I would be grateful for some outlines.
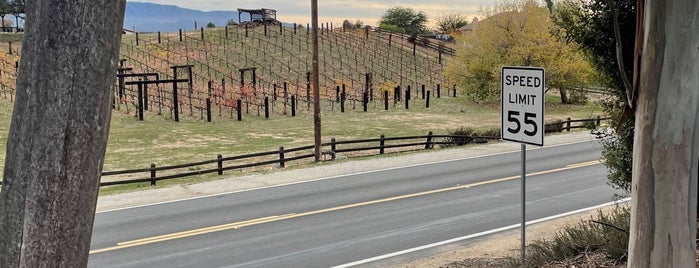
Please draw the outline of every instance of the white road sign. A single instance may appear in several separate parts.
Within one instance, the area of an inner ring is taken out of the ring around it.
[[[502,79],[501,103],[502,107],[501,114],[502,121],[501,126],[502,139],[504,140],[527,144],[542,146],[544,145],[544,103],[545,73],[543,68],[529,67],[502,67],[501,77]]]

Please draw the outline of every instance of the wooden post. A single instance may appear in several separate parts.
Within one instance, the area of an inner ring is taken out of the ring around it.
[[[161,44],[161,33],[159,30],[157,34],[158,38],[158,44]]]
[[[566,120],[566,131],[570,131],[571,127],[571,119],[569,116]]]
[[[431,131],[429,131],[427,137],[426,143],[425,144],[425,148],[423,149],[431,149],[432,147],[433,132]]]
[[[217,174],[219,175],[223,175],[223,165],[222,156],[223,155],[219,154],[217,156]]]
[[[385,135],[382,134],[380,137],[380,145],[379,154],[384,154],[385,148]]]
[[[135,34],[135,41],[137,47],[139,44],[139,34],[137,31]]]
[[[138,84],[137,87],[137,92],[138,102],[137,100],[138,105],[137,110],[139,122],[144,120],[143,113],[143,91],[142,84]]]
[[[269,117],[269,97],[265,96],[264,99],[264,110],[265,118],[268,119]]]
[[[425,90],[425,85],[423,85],[425,84],[421,85],[421,89],[422,99],[425,99],[426,89]]]
[[[369,93],[365,92],[363,94],[363,111],[366,112],[368,111],[368,94]]]
[[[406,88],[405,101],[405,109],[409,109],[410,93],[410,87],[409,85],[407,90]]]
[[[156,177],[157,179],[156,172],[156,165],[153,163],[151,163],[150,168],[150,184],[151,186],[155,186],[156,184]]]
[[[331,159],[334,160],[336,159],[336,140],[333,136],[333,138],[331,138]]]
[[[206,108],[207,122],[211,122],[211,99],[207,97],[206,100]]]
[[[237,114],[237,121],[242,121],[242,101],[241,99],[237,99],[236,101],[237,107],[236,106]]]
[[[200,29],[201,40],[204,41],[204,29],[202,26]]]
[[[441,98],[441,85],[439,84],[437,84],[437,91],[436,95],[437,93],[437,98]]]
[[[291,97],[291,109],[292,117],[295,117],[296,115],[296,97],[295,95]]]
[[[346,94],[347,93],[343,92],[342,91],[340,100],[341,108],[341,113],[344,113],[345,111],[345,106]]]
[[[428,89],[426,97],[426,108],[430,108],[430,92]]]
[[[183,36],[182,29],[179,29],[179,42],[182,42],[183,40]]]
[[[280,168],[285,168],[285,151],[283,146],[282,145],[279,149],[279,164]]]

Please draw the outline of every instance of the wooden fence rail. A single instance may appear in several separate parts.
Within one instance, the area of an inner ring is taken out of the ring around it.
[[[100,186],[105,186],[149,182],[151,186],[156,185],[157,181],[214,173],[221,176],[226,171],[262,166],[273,165],[284,168],[287,162],[314,158],[313,145],[293,148],[287,148],[281,147],[277,150],[226,157],[219,155],[214,159],[182,164],[158,167],[154,164],[147,168],[103,172]],[[430,149],[437,145],[449,146],[466,140],[470,143],[484,143],[488,140],[499,140],[501,137],[491,137],[456,135],[435,135],[430,131],[427,135],[421,136],[387,137],[383,135],[379,138],[341,141],[332,138],[330,142],[322,144],[324,156],[330,156],[332,161],[336,159],[337,154],[365,151],[365,155],[385,154],[388,149],[403,149],[394,151],[399,152]],[[546,124],[547,132],[558,132],[578,128],[583,128],[593,123],[598,127],[602,120],[609,120],[598,116],[598,118],[573,120],[569,118],[557,122]],[[146,176],[134,179],[109,179],[110,176],[127,175],[138,175],[147,174]],[[230,164],[235,161],[244,161],[241,163]],[[176,171],[181,169],[188,169],[183,171]],[[195,171],[191,168],[200,168]]]

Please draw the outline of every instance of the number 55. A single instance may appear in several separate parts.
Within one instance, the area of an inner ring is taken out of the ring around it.
[[[519,120],[520,112],[518,111],[508,111],[507,121],[515,124],[514,128],[508,126],[507,131],[513,134],[519,133],[522,128],[521,125],[520,118]],[[524,113],[524,124],[530,126],[531,126],[532,130],[525,129],[524,134],[528,136],[535,136],[538,132],[538,127],[534,119],[536,118],[536,114],[532,113]]]

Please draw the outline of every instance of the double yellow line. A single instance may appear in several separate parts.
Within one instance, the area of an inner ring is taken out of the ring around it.
[[[300,213],[293,213],[266,217],[243,221],[235,222],[214,226],[174,233],[134,240],[121,242],[114,246],[90,251],[90,254],[100,253],[149,244],[167,241],[182,238],[245,227],[307,216],[335,211],[388,202],[415,197],[463,189],[517,179],[521,177],[520,175],[519,175],[481,182],[421,192],[368,201],[323,209]],[[547,174],[579,168],[600,164],[600,160],[591,161],[573,164],[560,168],[537,172],[527,174],[527,176],[534,176]]]

